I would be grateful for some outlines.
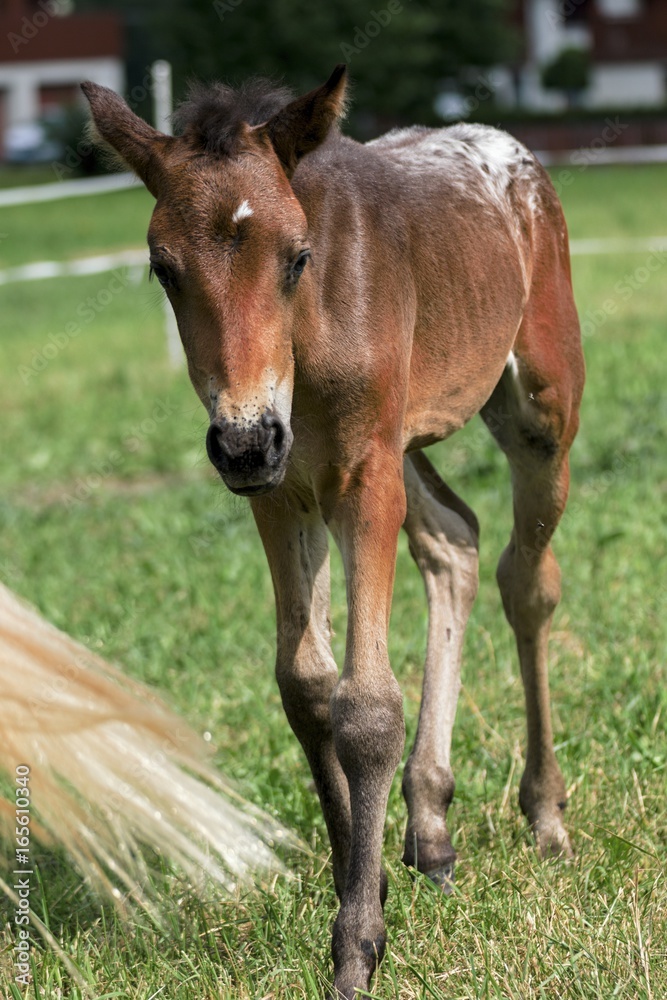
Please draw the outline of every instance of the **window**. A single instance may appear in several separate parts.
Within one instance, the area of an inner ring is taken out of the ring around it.
[[[597,4],[598,10],[601,16],[611,19],[621,19],[638,17],[642,11],[642,5],[641,0],[597,0]]]

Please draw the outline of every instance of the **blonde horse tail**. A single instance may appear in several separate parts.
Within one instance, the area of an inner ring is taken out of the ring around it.
[[[18,802],[24,815],[29,811],[29,840],[64,846],[89,882],[123,908],[129,898],[155,913],[155,891],[143,850],[150,847],[185,874],[193,887],[203,895],[213,883],[229,889],[255,872],[280,867],[272,848],[278,843],[295,845],[296,840],[261,812],[248,806],[223,782],[206,759],[208,746],[144,686],[135,682],[46,621],[0,584],[0,769],[10,783],[11,793],[0,793],[0,824],[14,852]]]

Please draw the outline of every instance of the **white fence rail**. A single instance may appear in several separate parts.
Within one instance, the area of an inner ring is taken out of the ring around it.
[[[121,267],[141,268],[147,265],[147,249],[127,249],[121,251],[64,261],[40,261],[14,267],[0,271],[0,285],[62,277],[80,276],[106,272]],[[131,188],[139,183],[132,173],[119,173],[106,176],[9,189],[0,192],[0,208],[110,192]],[[570,248],[572,256],[605,254],[667,252],[667,235],[636,239],[608,238],[571,240]],[[667,146],[595,151],[606,155],[596,162],[612,163],[667,162]],[[183,355],[174,314],[165,295],[164,300],[165,329],[169,358],[175,366],[182,364]],[[544,163],[564,163],[571,154],[563,153],[552,158],[552,154],[537,153]],[[620,155],[615,159],[611,158],[614,153]]]
[[[139,181],[130,171],[103,176],[22,187],[11,188],[0,191],[0,207],[9,207],[32,203],[51,201],[91,194],[97,194],[116,191],[140,186]]]

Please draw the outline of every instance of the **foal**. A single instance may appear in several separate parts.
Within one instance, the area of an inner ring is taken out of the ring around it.
[[[402,781],[409,814],[403,860],[447,889],[453,879],[455,855],[445,820],[455,786],[449,757],[464,628],[476,592],[478,525],[474,514],[440,478],[421,449],[452,434],[479,411],[508,458],[512,476],[515,525],[497,571],[505,611],[516,636],[526,699],[529,739],[519,798],[543,855],[571,853],[562,818],[567,793],[553,750],[547,678],[547,639],[560,592],[559,570],[550,545],[568,493],[568,452],[576,432],[584,371],[563,214],[549,179],[531,154],[505,133],[477,125],[398,130],[364,146],[341,135],[336,124],[344,107],[345,67],[339,65],[323,86],[298,99],[256,80],[237,91],[219,85],[196,91],[180,112],[180,137],[164,136],[133,114],[116,93],[91,83],[83,84],[99,132],[137,174],[157,200],[148,235],[151,268],[174,307],[194,387],[211,418],[206,440],[209,457],[230,490],[249,499],[271,568],[277,607],[277,677],[286,714],[310,762],[331,840],[335,885],[342,904],[332,932],[336,995],[351,999],[357,988],[365,989],[386,945],[382,910],[388,885],[380,861],[388,792],[405,744],[402,698],[387,657],[387,632],[399,529],[403,526],[426,586],[430,613],[423,697],[418,732]],[[348,624],[345,664],[340,679],[330,650],[328,527],[341,550],[347,582]]]

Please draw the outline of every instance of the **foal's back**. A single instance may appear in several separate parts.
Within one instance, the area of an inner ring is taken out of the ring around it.
[[[411,450],[448,436],[478,412],[498,383],[517,335],[531,291],[535,260],[548,254],[551,279],[569,277],[566,230],[562,212],[548,175],[530,152],[507,133],[482,125],[461,124],[441,129],[417,127],[395,130],[363,146],[337,134],[301,165],[293,184],[308,216],[317,252],[322,251],[325,285],[338,291],[331,296],[333,321],[362,356],[389,353],[390,342],[399,347],[408,339],[409,370],[395,373],[408,384],[403,446]]]

